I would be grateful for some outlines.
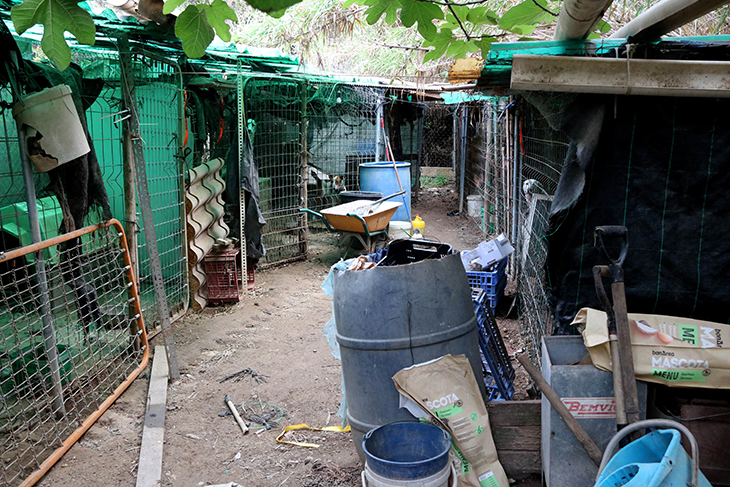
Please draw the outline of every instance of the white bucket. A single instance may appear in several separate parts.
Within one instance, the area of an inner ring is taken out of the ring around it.
[[[412,223],[408,221],[392,221],[392,219],[389,223],[388,236],[392,239],[398,239],[409,238],[412,233]]]
[[[483,207],[483,197],[480,195],[468,195],[467,198],[467,214],[472,217],[481,217],[481,210]]]
[[[441,471],[431,476],[425,478],[408,480],[400,480],[390,479],[376,474],[372,472],[366,463],[365,468],[361,474],[362,486],[365,487],[457,487],[457,475],[450,461],[449,464]]]
[[[35,140],[41,149],[28,147],[29,158],[38,172],[46,172],[60,165],[73,160],[89,152],[90,148],[71,95],[71,89],[66,85],[60,85],[31,94],[15,104],[12,110],[13,115],[18,124],[26,125],[27,135],[27,141],[31,142],[39,132],[43,137]]]

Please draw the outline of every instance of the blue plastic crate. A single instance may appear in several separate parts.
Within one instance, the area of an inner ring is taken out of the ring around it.
[[[488,391],[490,400],[511,400],[514,394],[514,385],[515,371],[492,313],[488,295],[483,289],[472,288],[472,300],[476,314],[479,339],[479,345],[482,357],[482,364],[485,375],[485,385]]]
[[[494,264],[487,271],[467,271],[466,273],[471,287],[484,289],[489,294],[497,294],[496,291],[502,277],[507,275],[505,272],[509,257],[505,257],[504,259]]]

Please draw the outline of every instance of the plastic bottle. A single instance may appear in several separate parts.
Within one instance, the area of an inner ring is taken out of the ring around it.
[[[412,223],[413,227],[413,238],[423,238],[425,231],[425,222],[419,217],[418,213]]]

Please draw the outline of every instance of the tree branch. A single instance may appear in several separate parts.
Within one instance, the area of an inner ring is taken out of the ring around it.
[[[537,0],[532,0],[533,3],[541,9],[547,13],[553,16],[557,17],[559,15],[555,13],[554,13],[548,9],[538,3]]]
[[[376,44],[389,48],[394,49],[402,49],[406,50],[423,51],[429,51],[429,49],[422,47],[417,47],[419,46],[413,47],[410,46],[392,45],[380,42],[376,42]]]
[[[467,41],[471,39],[471,37],[469,33],[466,29],[464,25],[461,20],[456,13],[453,8],[453,5],[448,1],[447,0],[446,4],[449,10],[450,11],[457,21],[461,29],[464,33]]]

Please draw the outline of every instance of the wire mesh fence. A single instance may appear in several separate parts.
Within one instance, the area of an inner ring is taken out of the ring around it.
[[[269,264],[301,258],[306,254],[306,238],[303,218],[299,210],[303,205],[302,178],[302,145],[304,133],[303,115],[304,99],[303,80],[272,76],[268,77],[253,77],[246,79],[243,85],[245,116],[244,124],[252,138],[253,154],[259,175],[260,206],[266,224],[263,230],[263,243],[267,253],[260,263]]]
[[[148,354],[147,340],[123,230],[119,221],[113,220],[108,224],[92,226],[36,244],[0,254],[0,388],[3,394],[0,409],[0,485],[17,485],[24,479],[31,483],[38,479],[81,435],[141,371],[146,365]]]
[[[550,299],[550,291],[546,273],[546,266],[548,250],[546,242],[550,224],[549,218],[551,202],[557,186],[560,173],[568,148],[569,142],[566,134],[553,130],[543,116],[533,106],[523,102],[520,107],[519,145],[522,159],[521,190],[524,198],[521,215],[522,219],[519,252],[521,274],[518,283],[518,290],[521,304],[520,317],[523,329],[529,338],[527,342],[530,356],[534,363],[540,364],[540,341],[542,336],[553,333],[554,321]]]
[[[427,103],[425,106],[423,129],[422,156],[421,167],[440,167],[449,168],[453,166],[454,136],[454,106],[432,103]]]
[[[189,292],[186,258],[187,258],[184,220],[184,162],[181,157],[182,95],[180,70],[175,64],[147,53],[135,52],[132,56],[142,134],[145,144],[145,158],[153,215],[158,237],[158,245],[169,308],[173,319],[182,316],[187,308]],[[81,66],[85,77],[103,79],[104,85],[100,95],[87,111],[89,130],[99,161],[113,216],[124,222],[126,213],[124,187],[122,131],[122,98],[120,87],[118,52],[109,49],[90,54],[87,47],[75,50],[75,61]],[[151,324],[156,320],[157,310],[144,230],[141,218],[137,217],[137,253],[136,274],[139,278],[142,307]]]
[[[511,239],[512,221],[514,217],[514,173],[511,153],[509,149],[508,119],[505,108],[508,100],[501,98],[492,98],[482,103],[460,106],[456,120],[457,134],[464,134],[469,142],[462,146],[457,143],[457,166],[456,177],[460,190],[461,209],[480,229],[486,238],[503,233]],[[462,163],[464,166],[463,179],[461,172]]]
[[[339,204],[338,193],[344,190],[356,191],[360,189],[359,166],[363,163],[374,162],[376,158],[376,134],[380,128],[377,122],[378,106],[383,96],[382,90],[371,87],[339,83],[323,83],[309,82],[307,114],[307,163],[308,167],[306,175],[307,195],[307,208],[317,211]],[[314,221],[309,224],[310,229],[316,229],[321,231],[325,228],[318,222]]]

